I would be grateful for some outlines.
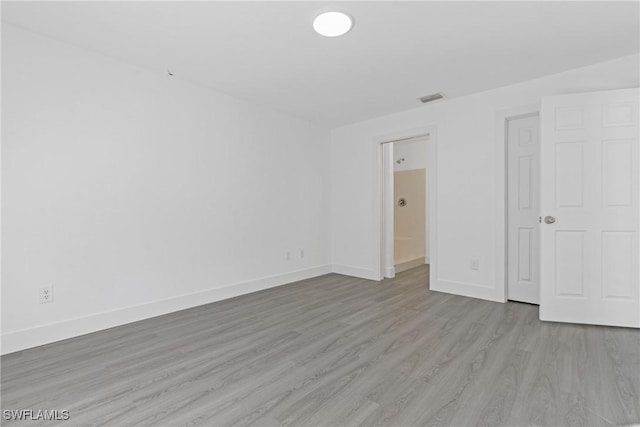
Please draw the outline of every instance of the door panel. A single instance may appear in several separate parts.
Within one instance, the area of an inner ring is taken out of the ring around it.
[[[602,258],[603,270],[604,298],[609,299],[619,299],[632,300],[633,296],[633,265],[634,259],[637,259],[633,246],[634,240],[634,233],[630,232],[611,232],[603,232],[603,260]]]
[[[556,178],[555,184],[556,204],[557,207],[583,207],[584,193],[584,140],[577,142],[563,142],[556,144],[555,148],[556,168],[555,172]]]
[[[539,209],[539,119],[537,114],[510,119],[507,124],[507,149],[508,161],[507,202],[508,216],[507,295],[508,299],[536,304],[539,303],[539,225],[538,221]]]
[[[555,250],[559,261],[556,267],[556,273],[555,277],[556,289],[555,295],[565,297],[584,298],[585,281],[585,233],[581,231],[557,231],[555,238]]]
[[[541,118],[541,212],[543,217],[554,217],[555,222],[541,224],[541,297],[540,318],[544,320],[635,327],[640,327],[640,296],[638,238],[640,219],[638,204],[640,195],[638,131],[638,89],[620,90],[548,97],[543,98]]]

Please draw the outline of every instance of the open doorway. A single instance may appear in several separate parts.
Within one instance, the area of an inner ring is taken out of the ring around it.
[[[397,273],[428,263],[428,237],[427,214],[428,210],[427,179],[427,137],[419,137],[412,139],[393,143],[394,163],[393,184],[394,198],[394,268]]]
[[[429,191],[430,183],[429,134],[421,134],[416,136],[389,141],[382,144],[383,169],[382,201],[383,237],[382,276],[389,278],[394,277],[396,273],[430,263],[430,202]]]

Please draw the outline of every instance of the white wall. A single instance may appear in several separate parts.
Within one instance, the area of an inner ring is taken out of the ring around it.
[[[2,25],[2,149],[2,340],[4,353],[311,276],[329,272],[328,190],[329,132],[307,122],[210,91],[165,74],[162,70],[157,73],[8,26]],[[54,303],[38,305],[38,288],[54,283]]]
[[[503,255],[500,243],[496,238],[505,221],[497,210],[500,194],[498,178],[505,165],[500,160],[503,147],[497,142],[504,129],[496,124],[499,110],[540,103],[541,97],[547,95],[639,86],[638,54],[615,60],[469,96],[446,100],[407,111],[334,129],[331,138],[332,262],[335,270],[370,278],[380,278],[380,159],[379,143],[389,134],[409,134],[411,130],[436,125],[437,137],[429,142],[436,145],[436,194],[430,193],[430,203],[436,198],[437,242],[431,246],[432,288],[453,290],[458,293],[498,300],[496,289],[504,284],[497,283],[499,260]],[[470,270],[470,259],[479,259],[479,271]]]
[[[420,138],[418,139],[393,143],[394,171],[401,171],[419,169],[426,169],[428,164],[427,161],[427,149],[428,145],[427,138]],[[396,162],[401,159],[405,159],[400,164]]]

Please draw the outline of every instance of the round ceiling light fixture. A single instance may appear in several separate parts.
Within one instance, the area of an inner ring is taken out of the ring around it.
[[[313,20],[313,28],[320,35],[328,37],[335,37],[343,35],[350,31],[353,26],[353,18],[344,12],[332,11],[320,14]]]

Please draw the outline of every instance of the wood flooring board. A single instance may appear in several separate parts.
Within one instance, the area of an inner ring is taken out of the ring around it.
[[[66,422],[20,422],[3,420],[3,425],[92,426],[365,426],[480,425],[602,426],[640,424],[640,330],[634,329],[539,322],[537,306],[510,302],[504,304],[430,291],[428,287],[429,266],[421,266],[380,282],[330,274],[2,356],[1,409],[69,409],[72,418]]]
[[[377,404],[365,398],[358,396],[348,399],[341,398],[340,396],[333,396],[322,409],[318,411],[305,422],[305,425],[310,426],[322,427],[327,426],[362,426],[366,418],[378,408]]]
[[[585,335],[586,349],[589,356],[588,363],[583,383],[585,395],[589,389],[588,399],[585,403],[588,409],[615,425],[632,422],[640,425],[640,364],[637,357],[624,357],[622,342],[624,336],[613,334],[605,327],[590,327],[590,333]],[[606,394],[600,393],[599,395],[593,390],[607,390]]]
[[[499,364],[501,360],[497,358],[502,350],[508,350],[508,343],[504,343],[502,349],[498,348],[498,344],[503,344],[513,329],[513,322],[504,321],[496,324],[496,328],[469,329],[470,333],[467,339],[456,341],[446,353],[437,358],[438,363],[429,366],[429,370],[419,378],[428,385],[428,389],[416,397],[407,407],[415,407],[416,414],[422,408],[416,422],[421,425],[454,425],[469,422],[464,413],[471,406],[468,396],[476,396],[473,386],[481,377],[484,372]],[[502,318],[509,317],[499,311],[493,313]],[[462,420],[453,421],[461,413]],[[444,388],[439,384],[448,384]]]
[[[494,313],[500,318],[490,324],[495,326],[488,337],[481,339],[482,346],[477,350],[473,359],[467,364],[465,377],[457,385],[456,392],[443,406],[435,420],[444,425],[466,424],[471,420],[475,420],[483,425],[499,425],[505,422],[512,410],[518,390],[522,382],[522,376],[529,362],[530,353],[516,347],[525,323],[518,316],[518,307],[512,306],[503,311]]]

